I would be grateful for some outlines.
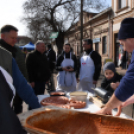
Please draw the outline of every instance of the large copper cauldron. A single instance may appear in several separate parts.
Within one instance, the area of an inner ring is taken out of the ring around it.
[[[27,118],[24,126],[25,126],[28,131],[34,134],[134,134],[134,121],[126,119],[121,119],[123,118],[117,117],[109,116],[92,114],[84,112],[80,112],[72,110],[60,109],[49,109],[51,110],[47,110],[40,112],[39,112]]]

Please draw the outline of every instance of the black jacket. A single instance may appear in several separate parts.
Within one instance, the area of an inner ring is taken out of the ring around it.
[[[13,57],[16,61],[19,68],[21,72],[28,81],[28,77],[26,67],[24,54],[22,53],[19,47],[15,45],[16,46],[12,46],[8,44],[2,39],[0,39],[0,46],[1,46],[7,50],[7,51],[11,52],[11,53]]]
[[[101,83],[101,87],[106,90],[109,91],[110,94],[112,95],[114,91],[115,90],[111,88],[110,83],[113,83],[120,82],[120,81],[122,78],[122,76],[117,73],[115,73],[113,78],[111,80],[107,80],[105,76]]]
[[[46,54],[49,64],[49,66],[52,73],[55,68],[56,56],[56,52],[55,54],[54,50],[51,49],[47,51]]]
[[[62,68],[61,64],[64,59],[64,53],[67,59],[68,57],[70,60],[70,53],[65,53],[64,50],[60,56],[59,54],[59,56],[56,63],[56,70],[59,71],[63,71]],[[74,62],[74,71],[78,70],[77,69],[77,60],[75,55],[73,54],[72,53],[72,57],[71,57]]]
[[[3,75],[1,71],[0,72],[0,88],[1,86],[0,91],[0,109],[1,107],[0,112],[0,134],[27,134],[27,133],[23,128],[21,125],[21,124],[18,118],[14,112],[10,105],[10,101],[12,100],[13,94],[13,93],[6,81],[4,76]],[[8,128],[6,127],[9,126]]]
[[[49,80],[51,76],[51,74],[49,68],[48,62],[46,57],[45,54],[41,54],[39,51],[35,50],[34,51],[28,54],[26,60],[26,66],[28,71],[29,77],[29,81],[32,82],[45,82]]]
[[[90,50],[86,51],[86,53],[88,56],[90,52],[93,51],[90,56],[91,56],[92,59],[94,63],[95,67],[95,71],[93,76],[93,80],[97,81],[99,78],[101,71],[101,67],[102,65],[101,60],[101,56],[95,51],[92,50],[94,49],[88,49]],[[81,65],[81,61],[80,63],[81,57],[82,57],[84,53],[83,53],[78,60],[77,68],[76,77],[77,79],[79,76]]]

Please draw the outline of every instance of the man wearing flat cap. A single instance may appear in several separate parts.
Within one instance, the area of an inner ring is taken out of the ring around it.
[[[121,22],[121,26],[118,34],[118,38],[120,43],[124,48],[124,51],[131,52],[132,52],[132,55],[131,62],[127,71],[125,75],[122,79],[119,86],[118,87],[115,91],[113,95],[109,101],[104,108],[97,112],[97,114],[104,114],[111,115],[112,113],[112,109],[116,108],[122,104],[122,102],[124,102],[130,97],[134,94],[134,18],[126,18]]]

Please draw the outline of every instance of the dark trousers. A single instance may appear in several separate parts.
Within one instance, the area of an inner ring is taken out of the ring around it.
[[[18,94],[17,93],[14,99],[13,105],[13,109],[16,114],[18,114],[22,112],[22,102],[23,102],[21,98],[20,98]]]
[[[45,90],[45,82],[35,82],[35,85],[33,89],[35,94],[38,95],[43,95]],[[32,110],[32,108],[30,107],[27,109]]]
[[[49,83],[46,83],[45,88],[46,86],[46,89],[48,92],[49,93],[53,91],[55,91],[55,87],[54,76],[52,73],[51,76]]]
[[[33,89],[36,95],[40,95],[44,94],[45,88],[45,82],[35,82],[35,87]]]
[[[123,62],[122,65],[122,69],[126,69],[126,62]]]

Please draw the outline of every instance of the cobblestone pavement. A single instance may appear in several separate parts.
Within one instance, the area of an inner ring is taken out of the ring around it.
[[[120,68],[116,68],[116,70],[119,74],[124,75],[125,75],[126,71],[126,70]],[[102,72],[97,83],[97,87],[99,87],[101,83],[101,79],[102,80],[104,76]],[[28,107],[26,103],[23,103],[23,112],[26,112]],[[57,79],[56,78],[57,74],[55,74],[54,76],[55,88],[57,84]],[[45,94],[47,94],[47,91],[45,91]]]

